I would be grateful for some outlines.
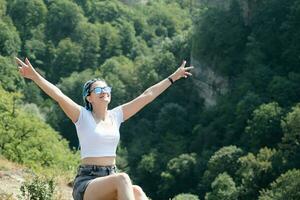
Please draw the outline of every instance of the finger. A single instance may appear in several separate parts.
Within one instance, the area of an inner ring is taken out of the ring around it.
[[[181,68],[185,67],[186,61],[184,60],[180,67],[183,67]]]
[[[20,68],[19,66],[19,72],[23,77],[23,73],[24,73],[21,66]]]
[[[25,61],[25,62],[28,66],[32,67],[32,66],[30,62],[26,56]]]
[[[15,58],[18,64],[22,66],[26,66],[26,65],[23,61],[16,57]]]
[[[190,70],[194,68],[194,66],[189,66],[191,67],[186,67],[185,70]]]
[[[188,72],[185,72],[185,75],[192,76],[192,73]]]

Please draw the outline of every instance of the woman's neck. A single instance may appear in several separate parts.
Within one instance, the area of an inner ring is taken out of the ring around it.
[[[102,106],[104,107],[93,108],[93,109],[92,113],[94,117],[98,122],[98,120],[105,121],[105,120],[107,116],[107,107],[105,106],[106,107]]]

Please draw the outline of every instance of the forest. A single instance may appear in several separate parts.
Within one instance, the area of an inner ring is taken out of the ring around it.
[[[29,58],[32,64],[46,79],[60,88],[63,92],[77,103],[83,105],[82,87],[85,82],[93,78],[103,78],[112,88],[111,109],[135,98],[150,86],[168,77],[185,60],[196,68],[192,69],[193,77],[176,82],[164,93],[121,126],[121,141],[118,147],[117,167],[129,174],[134,184],[139,184],[152,200],[178,200],[254,200],[296,200],[300,198],[300,0],[223,0],[154,0],[150,1],[90,0],[0,0],[0,155],[14,162],[23,164],[35,170],[46,168],[75,174],[80,158],[75,126],[62,111],[59,106],[31,81],[23,79],[19,74],[14,57]],[[210,70],[225,82],[221,86],[213,80],[209,87],[215,95],[214,104],[208,105],[200,83],[207,83],[206,70]],[[220,93],[220,88],[226,89]]]

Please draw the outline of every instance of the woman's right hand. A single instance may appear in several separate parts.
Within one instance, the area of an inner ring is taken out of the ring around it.
[[[25,63],[21,60],[19,58],[15,57],[16,60],[18,64],[19,68],[19,72],[21,75],[22,76],[29,79],[34,80],[37,76],[38,75],[34,68],[32,66],[27,58],[25,59]]]

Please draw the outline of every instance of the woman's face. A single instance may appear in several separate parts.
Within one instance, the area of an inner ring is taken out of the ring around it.
[[[103,81],[97,81],[93,83],[90,88],[90,94],[87,98],[88,100],[93,106],[102,104],[106,104],[110,103],[111,99],[111,95],[110,91],[105,87],[108,87],[106,83]],[[99,92],[100,90],[100,94]]]

